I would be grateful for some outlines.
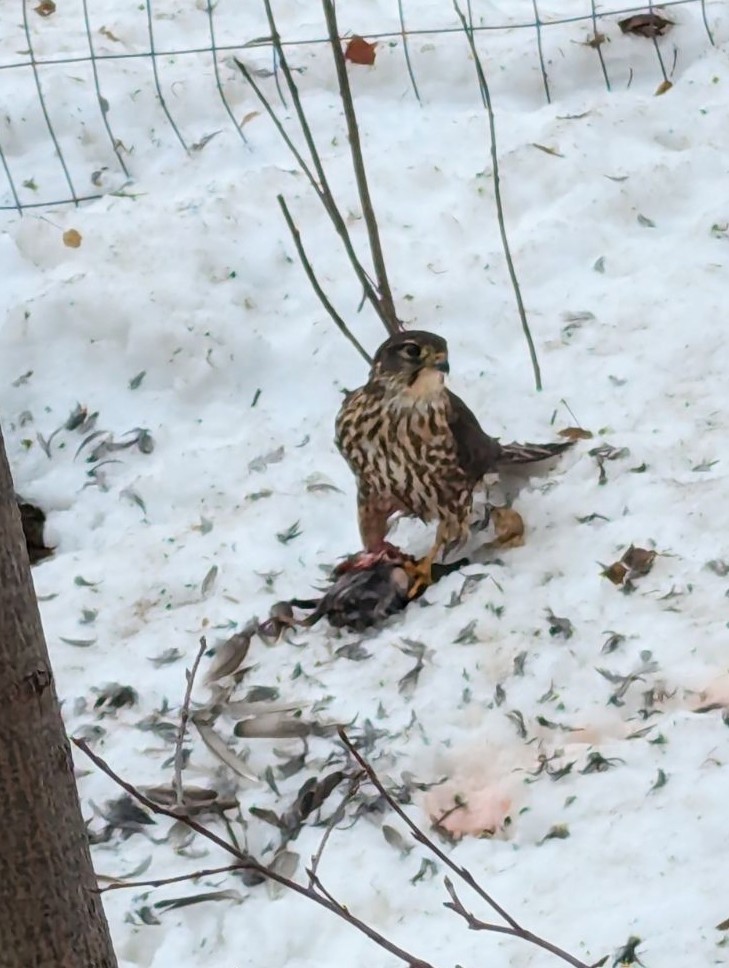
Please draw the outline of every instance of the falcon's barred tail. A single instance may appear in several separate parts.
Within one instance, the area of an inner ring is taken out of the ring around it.
[[[564,441],[545,444],[521,443],[514,442],[502,445],[498,461],[501,466],[515,465],[536,462],[557,456],[573,446],[574,441]]]

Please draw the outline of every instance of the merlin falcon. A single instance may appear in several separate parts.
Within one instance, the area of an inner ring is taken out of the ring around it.
[[[419,564],[419,577],[424,585],[431,581],[431,566],[441,552],[464,542],[468,537],[474,490],[484,476],[510,464],[526,463],[551,457],[571,446],[567,443],[540,445],[503,444],[484,432],[474,414],[459,397],[445,387],[444,378],[449,371],[447,342],[440,336],[424,331],[408,331],[389,338],[376,350],[367,384],[347,394],[336,420],[335,443],[356,477],[359,527],[365,552],[375,555],[398,551],[386,541],[390,516],[397,513],[438,524],[434,546]]]

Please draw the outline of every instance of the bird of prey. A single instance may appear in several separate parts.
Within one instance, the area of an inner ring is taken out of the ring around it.
[[[356,477],[359,527],[365,551],[370,553],[368,564],[379,556],[396,555],[400,552],[386,541],[389,517],[397,512],[428,522],[438,521],[435,543],[419,564],[421,583],[430,584],[432,565],[441,551],[462,543],[468,537],[474,490],[484,476],[506,465],[539,461],[564,451],[571,443],[540,445],[503,444],[484,432],[474,414],[459,397],[445,387],[444,378],[449,371],[447,342],[441,337],[425,331],[407,331],[388,338],[376,351],[367,384],[347,394],[336,420],[336,444]]]

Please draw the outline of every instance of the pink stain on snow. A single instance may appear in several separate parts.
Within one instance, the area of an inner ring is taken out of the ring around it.
[[[446,784],[429,792],[425,801],[425,807],[434,825],[445,813],[453,808],[456,798],[462,799],[465,805],[454,810],[440,822],[439,827],[446,830],[457,839],[467,835],[479,837],[493,835],[501,829],[512,808],[513,799],[497,781],[493,786],[488,786],[478,789],[464,790],[461,786],[458,790],[451,784]]]

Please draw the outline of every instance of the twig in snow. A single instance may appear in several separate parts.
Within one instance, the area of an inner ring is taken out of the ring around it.
[[[513,929],[505,926],[482,921],[466,909],[460,900],[450,879],[445,877],[445,887],[452,901],[443,903],[445,907],[455,912],[465,920],[470,930],[480,930],[510,935],[514,935]],[[538,939],[528,931],[517,935],[525,940],[529,940],[551,952],[577,968],[592,968],[583,962],[575,958],[556,946],[542,939]]]
[[[450,832],[442,826],[446,820],[455,813],[460,810],[466,809],[468,805],[466,801],[457,800],[454,805],[442,812],[441,815],[434,820],[432,825],[434,829],[439,830],[449,836],[451,836]]]
[[[326,295],[318,281],[304,249],[299,230],[293,220],[283,196],[279,194],[277,200],[284,216],[302,265],[315,293],[337,327],[345,337],[356,349],[369,365],[373,361],[349,329]]]
[[[385,787],[372,767],[353,745],[344,729],[340,728],[338,733],[341,740],[360,767],[364,770],[370,780],[389,805],[406,825],[417,842],[423,845],[429,850],[469,886],[505,921],[507,925],[495,925],[479,921],[469,914],[467,919],[473,917],[474,924],[469,923],[469,927],[505,934],[522,939],[554,954],[575,968],[589,968],[591,967],[557,946],[524,928],[481,887],[467,868],[458,865],[423,831],[415,824]],[[446,887],[453,898],[451,882],[446,878]],[[451,903],[446,905],[461,914]]]
[[[410,968],[436,968],[432,964],[418,958],[396,945],[350,912],[347,907],[338,902],[325,892],[320,894],[312,887],[307,887],[261,864],[235,847],[188,815],[179,814],[172,808],[165,807],[149,799],[137,788],[123,779],[97,754],[91,749],[86,741],[73,737],[72,741],[76,747],[86,754],[96,766],[132,797],[153,813],[166,816],[184,824],[238,860],[240,869],[250,870],[269,880],[273,881],[304,897],[336,915],[403,962]]]
[[[483,103],[488,113],[490,134],[490,146],[494,186],[494,195],[497,211],[497,217],[503,249],[516,300],[518,310],[529,351],[537,390],[542,390],[541,374],[535,347],[528,322],[506,232],[504,212],[500,186],[500,179],[496,141],[495,120],[489,87],[474,39],[473,27],[469,25],[458,4],[458,0],[453,0],[455,10],[460,20],[468,41],[474,61]]]
[[[402,326],[396,315],[393,299],[385,264],[377,222],[369,190],[356,117],[345,59],[340,42],[334,0],[322,0],[322,4],[327,26],[347,128],[351,156],[359,195],[368,235],[371,254],[375,271],[381,305],[385,315],[387,329],[392,334],[402,331]]]
[[[346,805],[358,791],[362,774],[358,772],[355,776],[351,777],[348,788],[338,806],[326,823],[326,828],[318,847],[311,860],[311,866],[307,870],[310,886],[322,886],[318,879],[318,869],[325,849],[329,839],[338,822],[343,818]]]
[[[150,880],[133,880],[127,881],[116,878],[107,878],[102,875],[97,875],[97,879],[109,880],[107,885],[98,889],[99,893],[123,889],[141,887],[158,887],[166,885],[234,871],[244,869],[249,865],[239,863],[214,868],[198,870],[190,873],[166,878],[161,878]]]
[[[183,747],[189,716],[189,710],[192,690],[196,674],[203,654],[207,648],[206,638],[202,635],[196,657],[190,671],[186,670],[187,685],[181,711],[174,757],[174,777],[173,784],[175,792],[177,807],[184,807],[184,794],[182,778],[184,759]]]

